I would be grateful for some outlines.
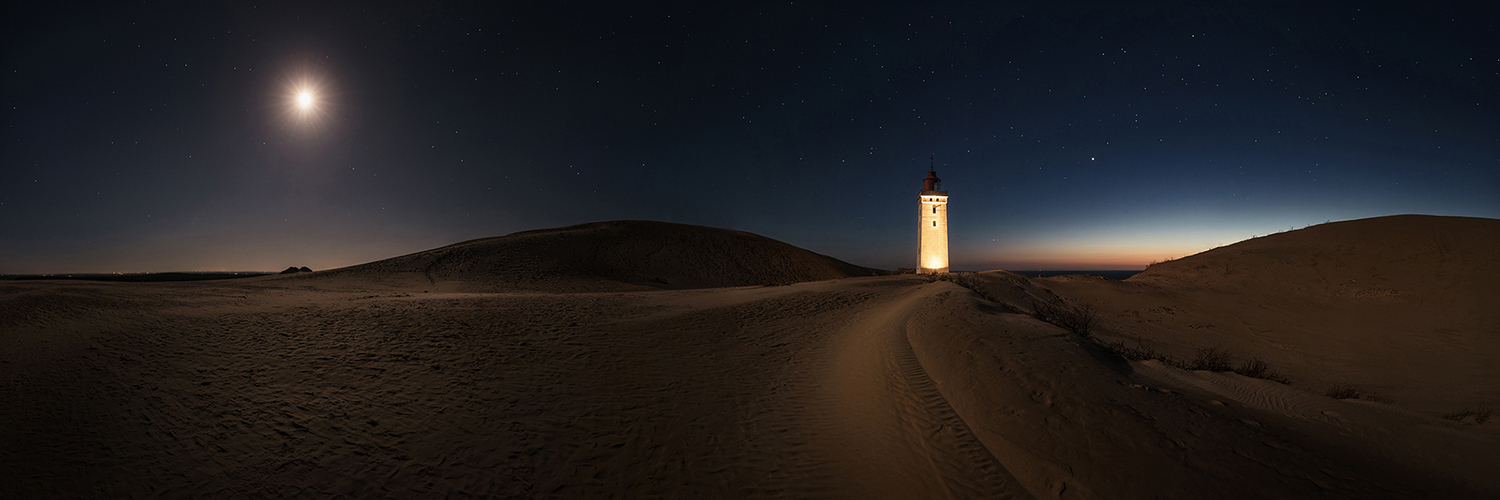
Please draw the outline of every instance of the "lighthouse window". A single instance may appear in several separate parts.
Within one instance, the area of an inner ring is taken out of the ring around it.
[[[935,204],[932,208],[932,213],[935,214],[936,212],[936,208]]]
[[[934,228],[936,225],[936,221],[933,221],[932,224]]]

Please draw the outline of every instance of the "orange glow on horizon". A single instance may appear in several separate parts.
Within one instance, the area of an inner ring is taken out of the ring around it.
[[[961,252],[950,259],[959,269],[1090,270],[1141,270],[1154,263],[1183,258],[1260,236],[1289,230],[1287,223],[1279,221],[1264,223],[1226,223],[1212,219],[1197,220],[1163,216],[1148,224],[1103,224],[1057,228],[1046,228],[1032,232],[1014,232],[974,242],[973,246],[960,245]]]
[[[1034,269],[1107,270],[1141,270],[1154,263],[1176,259],[1206,251],[1209,247],[1194,248],[1186,245],[1154,244],[1140,245],[1112,244],[1079,245],[1057,244],[1053,245],[1029,245],[969,254],[958,260],[959,266],[965,269]]]

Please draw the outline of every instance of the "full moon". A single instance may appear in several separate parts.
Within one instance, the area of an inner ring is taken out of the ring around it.
[[[327,86],[315,73],[304,70],[296,74],[289,74],[284,82],[280,92],[275,101],[275,106],[288,125],[303,133],[319,130],[323,127],[333,111],[338,107],[337,93]]]

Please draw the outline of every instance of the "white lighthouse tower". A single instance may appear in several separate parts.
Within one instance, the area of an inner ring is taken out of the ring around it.
[[[935,171],[930,169],[929,174],[923,181],[923,189],[920,193],[919,236],[919,263],[918,272],[923,274],[949,273],[948,222],[947,215],[948,193],[940,188],[941,180],[936,176]]]

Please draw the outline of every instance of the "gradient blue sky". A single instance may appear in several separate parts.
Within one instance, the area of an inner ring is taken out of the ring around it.
[[[726,8],[691,4],[546,3],[542,5],[439,2],[413,7],[368,4],[99,3],[23,8],[3,20],[3,168],[0,172],[0,273],[324,269],[366,262],[474,238],[599,220],[650,219],[747,230],[869,267],[915,266],[917,194],[931,155],[949,193],[954,269],[1132,269],[1251,237],[1331,221],[1407,213],[1500,217],[1500,8],[1480,2],[1139,2],[960,4],[799,2]],[[317,120],[288,114],[289,90],[306,81],[319,86]]]

